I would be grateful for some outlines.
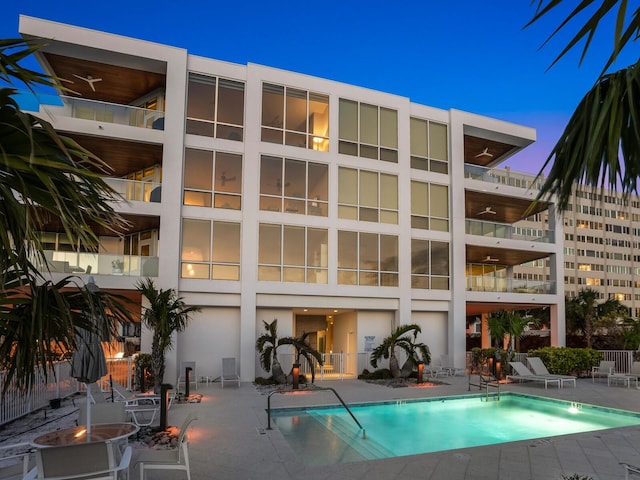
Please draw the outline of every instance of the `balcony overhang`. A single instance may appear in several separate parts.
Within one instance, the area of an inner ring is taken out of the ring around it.
[[[520,198],[493,194],[485,192],[470,190],[465,190],[465,218],[489,221],[509,224],[513,224],[530,216],[544,211],[549,208],[550,203],[541,201],[532,204],[531,199]],[[492,209],[489,211],[496,213],[486,213],[488,208]]]
[[[501,266],[515,266],[541,259],[549,257],[550,253],[538,250],[533,251],[529,250],[522,250],[508,249],[484,246],[476,245],[466,245],[465,249],[466,257],[466,264],[493,264]],[[487,258],[495,259],[496,261],[487,262]]]

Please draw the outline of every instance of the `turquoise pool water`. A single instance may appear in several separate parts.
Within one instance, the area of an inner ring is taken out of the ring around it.
[[[444,397],[428,399],[399,401],[351,406],[352,411],[366,431],[366,438],[343,407],[282,409],[272,410],[272,419],[304,464],[322,465],[400,456],[532,439],[635,425],[640,425],[640,414],[631,412],[511,393],[506,393],[497,401],[478,396]]]

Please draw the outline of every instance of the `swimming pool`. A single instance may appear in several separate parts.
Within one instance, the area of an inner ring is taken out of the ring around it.
[[[365,437],[343,407],[284,408],[271,410],[272,419],[302,462],[309,465],[323,465],[392,457],[487,445],[636,425],[640,425],[640,413],[600,407],[514,393],[503,393],[498,401],[475,395],[352,405],[351,410],[367,432]]]

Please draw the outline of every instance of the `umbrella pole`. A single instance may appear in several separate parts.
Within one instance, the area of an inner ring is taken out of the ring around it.
[[[85,384],[87,393],[86,406],[86,436],[87,442],[91,442],[91,421],[90,414],[91,410],[90,405],[91,398],[89,384]]]

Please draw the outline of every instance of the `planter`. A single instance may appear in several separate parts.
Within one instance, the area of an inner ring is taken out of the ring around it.
[[[57,409],[61,407],[61,399],[59,398],[54,398],[49,401],[50,408],[53,409]]]

